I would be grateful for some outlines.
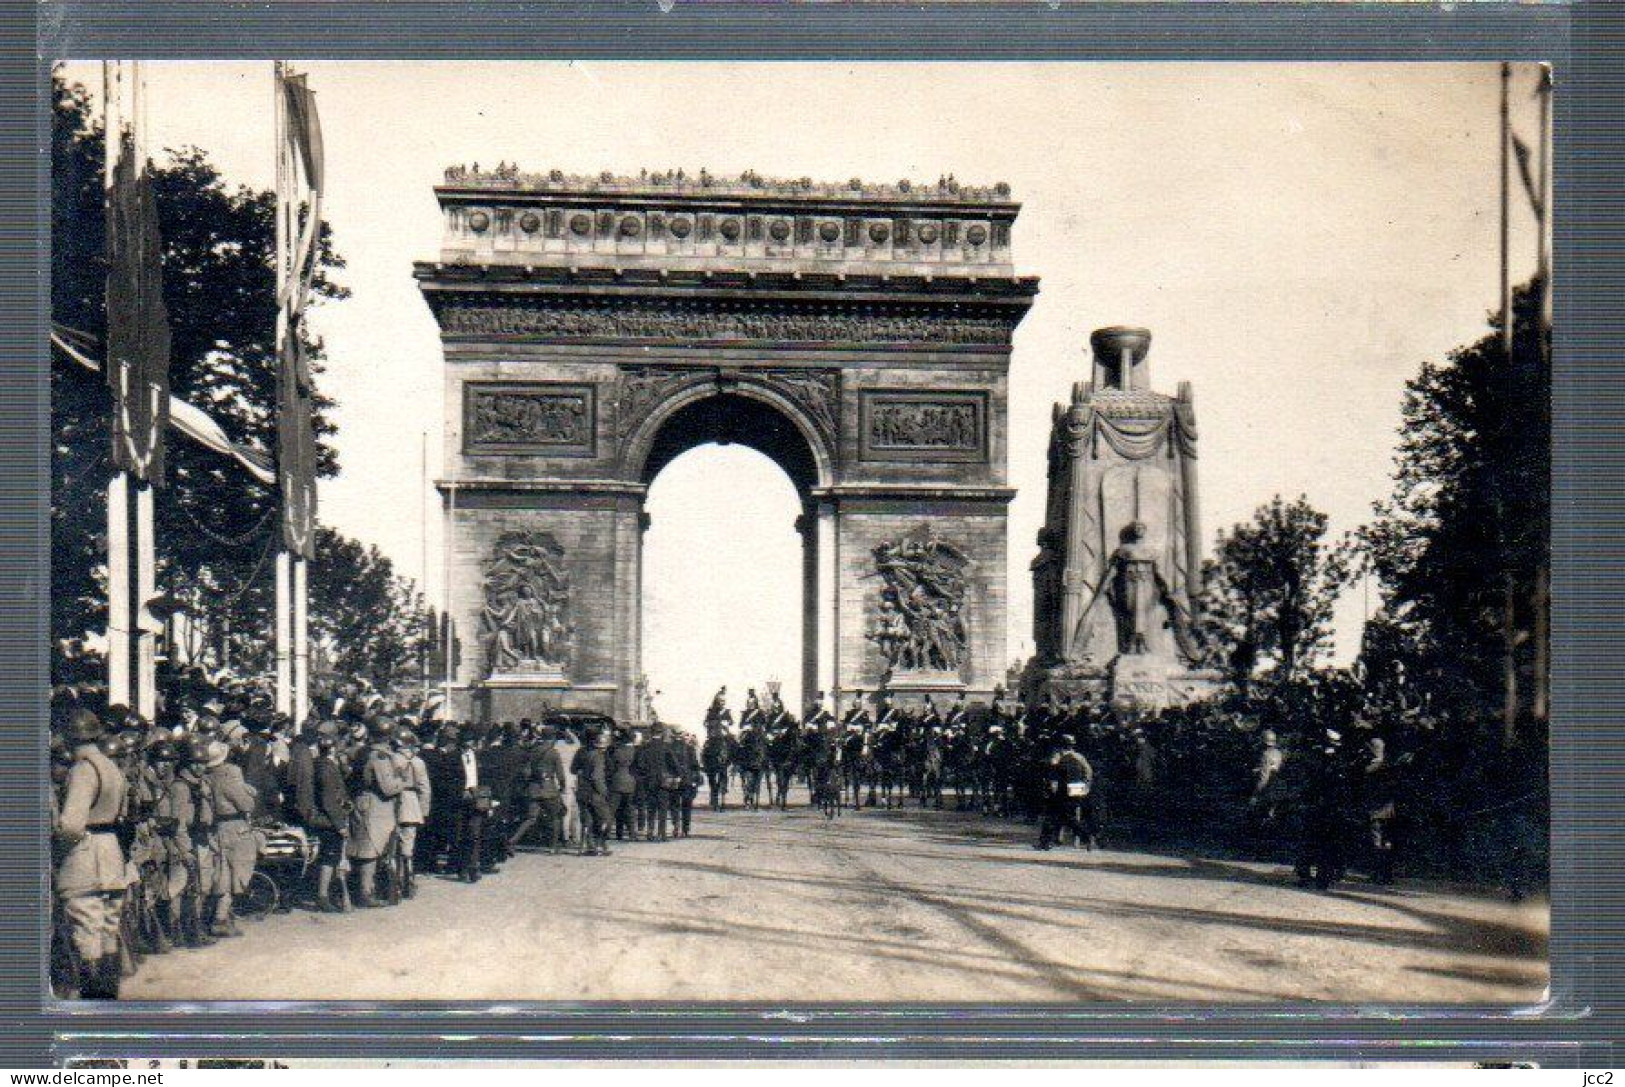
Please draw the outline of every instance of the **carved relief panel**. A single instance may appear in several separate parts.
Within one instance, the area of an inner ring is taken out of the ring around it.
[[[874,571],[882,585],[868,635],[894,675],[912,673],[956,674],[965,664],[970,645],[966,616],[970,558],[957,546],[934,535],[929,525],[925,525],[901,538],[879,544],[873,551]]]
[[[512,454],[591,457],[595,454],[596,400],[592,385],[549,383],[518,383],[477,381],[464,384],[464,452],[473,455],[497,455]]]
[[[571,588],[562,546],[547,532],[514,530],[503,533],[495,542],[482,584],[483,604],[480,619],[480,636],[488,675],[559,674],[568,662],[572,633],[570,599]]]
[[[866,390],[860,399],[861,456],[864,460],[887,461],[912,460],[982,462],[988,460],[987,395],[979,392]]]

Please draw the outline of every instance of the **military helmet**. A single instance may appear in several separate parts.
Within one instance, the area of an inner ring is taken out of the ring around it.
[[[96,742],[103,737],[105,730],[102,720],[91,710],[79,707],[70,712],[64,733],[69,742],[76,744]]]
[[[170,740],[164,739],[151,744],[147,750],[147,757],[150,762],[173,762],[177,760],[178,754],[176,744]]]
[[[201,765],[206,763],[210,757],[212,742],[207,737],[200,735],[194,735],[187,738],[180,748],[181,761],[194,765]]]

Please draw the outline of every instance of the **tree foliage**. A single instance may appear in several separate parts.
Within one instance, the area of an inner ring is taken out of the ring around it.
[[[433,621],[413,583],[395,574],[392,562],[372,546],[367,546],[320,526],[317,537],[317,557],[311,566],[311,636],[320,644],[329,667],[343,679],[363,679],[381,691],[406,680],[421,678],[424,669],[433,663]]]
[[[154,187],[163,246],[164,294],[172,331],[171,387],[174,395],[208,411],[235,440],[269,454],[274,451],[275,364],[274,193],[227,185],[201,150],[171,150],[154,171]],[[236,463],[170,434],[168,477],[155,505],[160,587],[188,600],[211,630],[234,644],[219,647],[235,664],[263,663],[273,602],[268,564],[276,528],[277,492],[253,480]],[[103,578],[105,547],[105,483],[109,473],[108,396],[100,374],[62,365],[53,367],[53,554],[52,628],[55,641],[81,637],[106,625]],[[52,320],[101,338],[104,330],[105,238],[102,181],[104,147],[101,126],[84,87],[53,77]],[[323,225],[315,286],[317,300],[342,298],[346,292],[331,276],[344,265]],[[318,395],[316,417],[321,476],[337,474],[328,401]],[[324,352],[319,341],[307,344],[318,381]]]
[[[1322,655],[1330,642],[1333,607],[1350,574],[1343,548],[1326,543],[1327,517],[1301,497],[1289,503],[1278,495],[1256,511],[1252,519],[1219,534],[1215,557],[1206,564],[1202,620],[1207,640],[1232,682],[1243,690],[1260,677],[1278,683],[1300,679]]]
[[[1545,608],[1540,574],[1548,561],[1550,511],[1549,332],[1541,332],[1539,283],[1516,292],[1513,359],[1505,358],[1498,314],[1490,318],[1491,333],[1453,352],[1444,363],[1427,362],[1406,386],[1392,497],[1376,505],[1374,521],[1361,532],[1362,551],[1382,586],[1383,606],[1375,638],[1367,637],[1367,665],[1375,671],[1405,670],[1414,686],[1455,714],[1480,719],[1495,715],[1504,697],[1503,659],[1508,619],[1518,645],[1516,663],[1526,682],[1532,667],[1538,610]]]

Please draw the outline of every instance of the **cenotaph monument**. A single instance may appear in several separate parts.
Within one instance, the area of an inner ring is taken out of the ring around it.
[[[1088,695],[1123,712],[1147,712],[1204,698],[1216,690],[1217,674],[1203,668],[1192,608],[1200,592],[1202,558],[1193,395],[1189,383],[1181,383],[1174,397],[1151,390],[1147,360],[1151,334],[1142,328],[1110,327],[1093,333],[1093,380],[1075,384],[1070,403],[1055,406],[1049,452],[1048,506],[1033,570],[1036,656],[1029,674],[1030,694],[1064,696]]]

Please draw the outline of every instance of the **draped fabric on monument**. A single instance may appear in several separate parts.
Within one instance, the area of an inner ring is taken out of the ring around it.
[[[445,221],[440,261],[417,264],[416,276],[442,331],[447,411],[442,488],[449,546],[447,610],[463,653],[449,692],[454,714],[508,719],[560,704],[633,715],[642,665],[642,549],[647,485],[667,462],[698,443],[740,441],[783,466],[801,495],[804,593],[802,686],[810,695],[888,689],[904,699],[960,691],[989,696],[1006,671],[1006,405],[1011,337],[1038,285],[1014,274],[1010,244],[1018,207],[1005,186],[835,184],[676,173],[626,178],[524,172],[506,163],[491,171],[454,167],[436,190]],[[489,579],[513,533],[546,533],[564,593],[547,605],[491,596]],[[521,613],[567,634],[523,668],[514,652]]]
[[[1191,615],[1201,588],[1201,548],[1194,398],[1189,384],[1182,384],[1174,398],[1151,390],[1145,361],[1151,335],[1142,329],[1108,328],[1095,332],[1092,380],[1075,385],[1071,402],[1056,407],[1050,450],[1049,502],[1038,557],[1033,561],[1035,662],[1026,679],[1030,691],[1104,698],[1123,711],[1155,709],[1206,695],[1214,687]]]

